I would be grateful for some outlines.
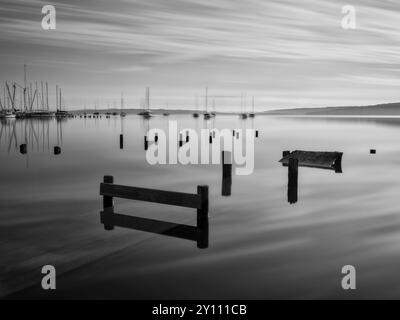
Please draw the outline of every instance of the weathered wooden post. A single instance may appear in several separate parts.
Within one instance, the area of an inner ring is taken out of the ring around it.
[[[255,132],[255,136],[257,139],[259,135],[259,131],[257,129]]]
[[[20,153],[23,154],[27,154],[27,144],[21,144],[20,147]]]
[[[235,135],[235,130],[232,131],[233,135],[234,137]]]
[[[155,136],[155,140],[154,140],[156,144],[158,141],[158,133],[156,133]]]
[[[288,190],[287,194],[288,198],[288,202],[291,204],[296,203],[298,199],[298,159],[294,158],[289,158],[288,167]]]
[[[207,185],[197,186],[197,193],[200,197],[200,208],[197,209],[197,226],[200,230],[200,235],[197,241],[197,247],[201,249],[208,248],[209,242],[209,223],[208,218],[209,218],[208,214],[209,204],[209,190]]]
[[[183,141],[181,140],[179,140],[179,147],[182,147],[183,145]]]
[[[148,143],[147,136],[144,136],[144,150],[147,151],[148,149]]]
[[[335,173],[340,173],[344,172],[342,170],[342,158],[343,154],[341,153],[339,153],[333,165],[334,170],[335,168]]]
[[[120,149],[123,149],[124,144],[123,143],[123,134],[120,134],[120,138],[119,141],[120,145]]]
[[[61,147],[57,146],[55,146],[54,149],[54,155],[58,155],[61,154]]]
[[[109,231],[114,229],[114,228],[113,224],[109,221],[113,218],[111,216],[114,212],[113,197],[111,196],[103,196],[103,209],[105,216],[105,218],[104,229]],[[113,184],[114,182],[114,177],[112,176],[104,176],[103,181],[104,183]]]
[[[210,133],[209,139],[209,143],[212,144],[213,139],[211,134]]]
[[[290,151],[287,150],[282,152],[282,156],[285,157],[290,154]]]
[[[231,196],[232,176],[232,165],[231,152],[227,151],[222,151],[222,188],[221,195],[224,196]]]
[[[187,131],[186,134],[186,142],[189,142],[189,138],[190,140],[189,135],[189,131]]]

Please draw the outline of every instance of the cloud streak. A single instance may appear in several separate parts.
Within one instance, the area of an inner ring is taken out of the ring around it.
[[[157,92],[152,100],[160,103],[166,99],[178,107],[185,107],[205,84],[222,94],[239,96],[244,91],[257,96],[262,108],[298,107],[343,104],[367,104],[398,100],[394,84],[400,69],[397,44],[400,40],[400,26],[397,22],[400,10],[400,6],[394,1],[353,0],[352,4],[357,8],[358,28],[354,30],[342,30],[341,25],[343,1],[305,0],[300,2],[293,0],[266,1],[260,0],[202,0],[130,0],[108,1],[103,0],[53,1],[57,11],[57,31],[43,31],[40,27],[42,1],[5,0],[0,11],[1,45],[0,57],[8,63],[1,67],[2,80],[19,77],[22,62],[34,65],[32,77],[46,76],[54,79],[63,75],[60,81],[70,94],[71,103],[77,104],[88,99],[98,99],[98,92],[104,93],[104,99],[109,99],[123,89],[133,105],[137,106],[143,86],[153,85],[161,98],[157,101]],[[217,102],[221,108],[228,108],[238,103],[228,99]],[[173,100],[178,90],[180,98]]]

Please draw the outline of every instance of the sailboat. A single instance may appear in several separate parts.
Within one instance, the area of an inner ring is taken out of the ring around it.
[[[246,109],[246,96],[243,96],[243,93],[241,96],[241,113],[240,115],[241,119],[247,119],[248,116],[247,113],[243,112],[243,108]]]
[[[60,118],[64,117],[68,117],[72,115],[65,110],[62,110],[62,98],[61,87],[59,90],[59,102],[58,104],[58,99],[56,99],[57,101],[57,110],[55,114],[56,117]],[[56,97],[58,97],[58,85],[56,88]]]
[[[124,102],[123,93],[121,93],[121,110],[120,115],[121,117],[125,117],[126,115],[127,114],[123,111],[124,107]]]
[[[206,112],[204,114],[204,118],[205,120],[209,120],[210,118],[215,117],[215,113],[209,113],[208,110],[208,89],[206,86],[205,99],[205,106]]]
[[[12,111],[6,111],[0,115],[5,118],[10,119],[16,118],[16,114]]]
[[[198,100],[198,96],[196,96],[196,112],[193,113],[193,117],[196,118],[200,117],[199,116],[198,109],[199,105]]]
[[[254,96],[252,96],[252,113],[249,114],[250,119],[251,118],[254,118],[255,117],[254,106],[255,108],[254,101]]]
[[[142,112],[138,113],[139,115],[143,116],[143,118],[147,119],[151,117],[152,117],[152,115],[150,111],[150,89],[148,86],[146,89],[145,107],[145,108]]]
[[[16,118],[16,111],[14,103],[15,103],[15,83],[13,87],[14,89],[13,94],[11,94],[10,89],[7,82],[6,81],[6,86],[4,89],[4,108],[8,108],[9,109],[5,109],[0,113],[0,117],[5,118],[11,119],[12,118]],[[7,87],[8,97],[8,104],[6,104],[6,89]],[[1,108],[3,109],[3,104],[1,104]],[[10,107],[10,102],[11,104],[11,110]]]

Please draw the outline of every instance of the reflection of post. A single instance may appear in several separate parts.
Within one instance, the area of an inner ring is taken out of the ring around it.
[[[221,195],[224,196],[229,196],[231,195],[232,175],[232,165],[231,152],[227,151],[222,151],[222,190]]]
[[[208,242],[209,234],[208,209],[209,204],[208,191],[208,186],[198,186],[197,193],[200,197],[200,208],[197,209],[197,227],[199,228],[201,236],[198,238],[197,245],[198,248],[203,249],[208,248],[209,240]]]
[[[103,208],[104,212],[108,214],[112,214],[114,213],[113,198],[112,196],[103,196]],[[105,183],[107,183],[112,184],[114,181],[114,177],[112,176],[104,176],[103,181]],[[114,226],[109,224],[104,224],[105,231],[106,230],[113,230],[114,228]]]
[[[289,158],[288,171],[288,194],[287,192],[288,198],[288,202],[291,204],[296,203],[298,199],[298,159],[293,158]]]

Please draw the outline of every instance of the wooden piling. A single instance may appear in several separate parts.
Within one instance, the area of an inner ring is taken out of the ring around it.
[[[222,151],[222,188],[221,195],[224,196],[231,196],[232,177],[232,173],[231,152],[227,151]]]
[[[179,147],[182,147],[183,145],[183,141],[181,140],[179,140]]]
[[[235,130],[232,130],[233,136],[235,136]]]
[[[113,196],[103,196],[103,211],[108,214],[113,214],[114,212]],[[103,181],[105,183],[109,184],[113,184],[114,182],[114,177],[112,176],[104,176]],[[104,224],[104,229],[109,231],[114,229],[114,226],[111,224]]]
[[[287,150],[282,152],[282,156],[283,158],[290,154],[290,151]]]
[[[257,129],[255,132],[255,136],[257,139],[259,135],[259,131]]]
[[[120,138],[119,141],[120,145],[120,149],[123,149],[124,145],[123,138],[123,134],[120,134]]]
[[[294,158],[290,158],[289,160],[288,171],[288,190],[287,194],[288,198],[288,202],[291,204],[296,203],[298,200],[298,159]]]
[[[212,144],[213,140],[212,136],[210,133],[209,139],[209,143]]]
[[[27,154],[27,144],[21,144],[20,147],[20,153],[23,154]]]
[[[55,146],[54,149],[54,155],[58,155],[61,154],[61,147],[57,146]]]
[[[197,193],[200,197],[200,204],[201,202],[200,208],[197,209],[197,226],[200,230],[201,234],[197,242],[197,247],[201,249],[208,248],[209,242],[208,240],[209,236],[209,224],[208,220],[209,216],[208,217],[209,201],[209,190],[207,185],[197,186]]]
[[[155,137],[155,141],[157,144],[158,140],[158,134],[156,132]]]
[[[144,150],[147,151],[148,149],[148,143],[147,136],[144,136]]]

